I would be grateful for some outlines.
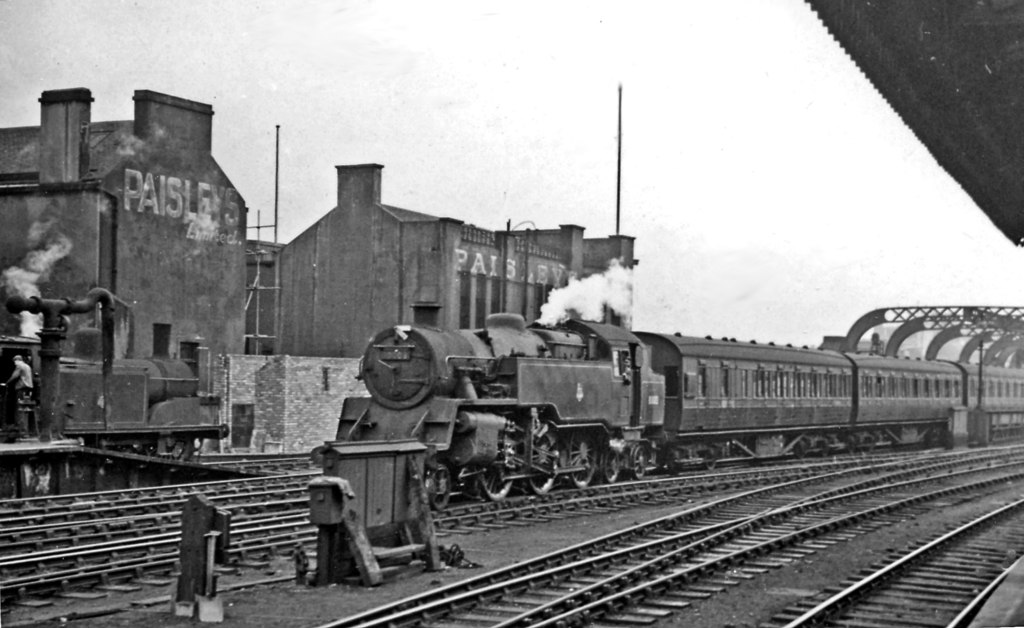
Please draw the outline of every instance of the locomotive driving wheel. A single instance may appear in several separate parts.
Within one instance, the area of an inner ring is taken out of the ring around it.
[[[625,458],[623,454],[608,450],[603,456],[600,464],[604,482],[610,484],[617,482],[624,467]]]
[[[570,477],[575,487],[580,488],[586,488],[591,482],[597,470],[597,462],[593,445],[585,434],[573,434],[570,439],[564,464],[569,467],[585,467],[581,470],[570,473]]]
[[[541,433],[534,436],[532,448],[532,467],[527,482],[530,491],[536,495],[545,495],[553,488],[556,478],[555,470],[558,468],[559,454],[557,447],[557,438],[553,430],[545,430]],[[541,467],[552,471],[540,471],[535,467]]]
[[[648,455],[646,449],[643,444],[638,443],[629,449],[629,462],[635,478],[639,480],[644,478],[646,474],[648,462]]]
[[[501,466],[493,465],[484,469],[477,477],[477,481],[480,492],[485,498],[491,501],[501,501],[507,496],[511,489],[512,485],[512,481],[505,478],[505,472]]]

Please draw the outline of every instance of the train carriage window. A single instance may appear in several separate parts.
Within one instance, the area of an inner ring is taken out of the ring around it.
[[[954,393],[954,397],[959,399],[962,395],[961,386],[963,385],[959,379],[955,379],[953,383]]]
[[[730,369],[724,366],[721,370],[720,392],[722,397],[731,397],[730,380]]]
[[[911,396],[914,398],[918,398],[920,395],[920,380],[917,378],[912,378],[912,385]]]
[[[705,366],[699,366],[697,374],[698,396],[702,397],[707,397],[707,370]]]
[[[931,380],[927,379],[924,379],[923,393],[923,397],[927,398],[931,398]]]
[[[668,366],[664,368],[665,386],[665,396],[675,398],[679,397],[680,389],[680,385],[679,368],[675,366]]]

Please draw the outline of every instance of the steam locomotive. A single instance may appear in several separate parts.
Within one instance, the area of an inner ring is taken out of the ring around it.
[[[613,482],[624,476],[641,477],[655,469],[697,463],[711,466],[724,457],[756,458],[870,448],[885,444],[948,444],[952,424],[983,403],[985,419],[972,424],[976,441],[1024,436],[1024,370],[986,366],[982,376],[975,367],[952,362],[912,360],[633,331],[615,326],[572,319],[556,327],[529,326],[515,314],[494,314],[480,330],[447,330],[403,324],[380,331],[366,349],[359,372],[370,397],[346,398],[339,420],[337,441],[384,441],[418,439],[428,446],[427,487],[433,507],[442,508],[455,491],[499,501],[517,484],[539,495],[548,492],[561,477],[582,488],[594,481]]]
[[[193,456],[203,439],[226,437],[227,427],[218,423],[219,399],[205,391],[205,364],[198,347],[181,359],[159,358],[114,360],[107,388],[109,399],[104,398],[100,331],[95,329],[81,329],[72,336],[73,353],[60,358],[58,411],[62,413],[62,436],[79,439],[87,446],[187,460]],[[8,439],[37,430],[37,406],[23,404],[20,408],[13,392],[5,389],[0,411],[0,422]],[[13,371],[13,357],[20,354],[29,365],[39,368],[39,340],[22,337],[0,336],[0,377],[5,383]],[[55,383],[37,380],[36,392]]]

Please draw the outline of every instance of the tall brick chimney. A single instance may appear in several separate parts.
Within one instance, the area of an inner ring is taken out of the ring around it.
[[[210,105],[147,90],[135,90],[133,99],[135,103],[133,134],[145,142],[170,143],[172,150],[210,155],[212,147],[212,123],[213,109]]]
[[[89,131],[92,98],[90,90],[82,88],[44,91],[39,100],[41,104],[41,116],[39,162],[40,183],[63,183],[81,180],[89,171]]]
[[[361,165],[336,166],[338,179],[338,208],[356,209],[381,203],[381,172],[384,166],[377,164],[359,164]]]

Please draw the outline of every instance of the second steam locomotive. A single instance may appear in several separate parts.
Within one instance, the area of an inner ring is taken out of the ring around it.
[[[478,330],[447,330],[402,324],[382,331],[371,341],[362,359],[360,375],[370,396],[345,399],[337,434],[338,441],[420,440],[429,447],[427,488],[435,507],[442,507],[454,491],[498,500],[517,483],[541,495],[563,477],[582,488],[596,479],[612,483],[625,474],[638,478],[655,468],[698,462],[709,465],[724,457],[763,457],[866,448],[881,444],[944,444],[950,437],[950,423],[957,408],[963,414],[984,399],[987,438],[1024,432],[1024,370],[986,366],[982,380],[976,368],[955,362],[911,360],[646,332],[634,332],[615,326],[572,319],[557,327],[528,326],[518,314],[495,314]]]

